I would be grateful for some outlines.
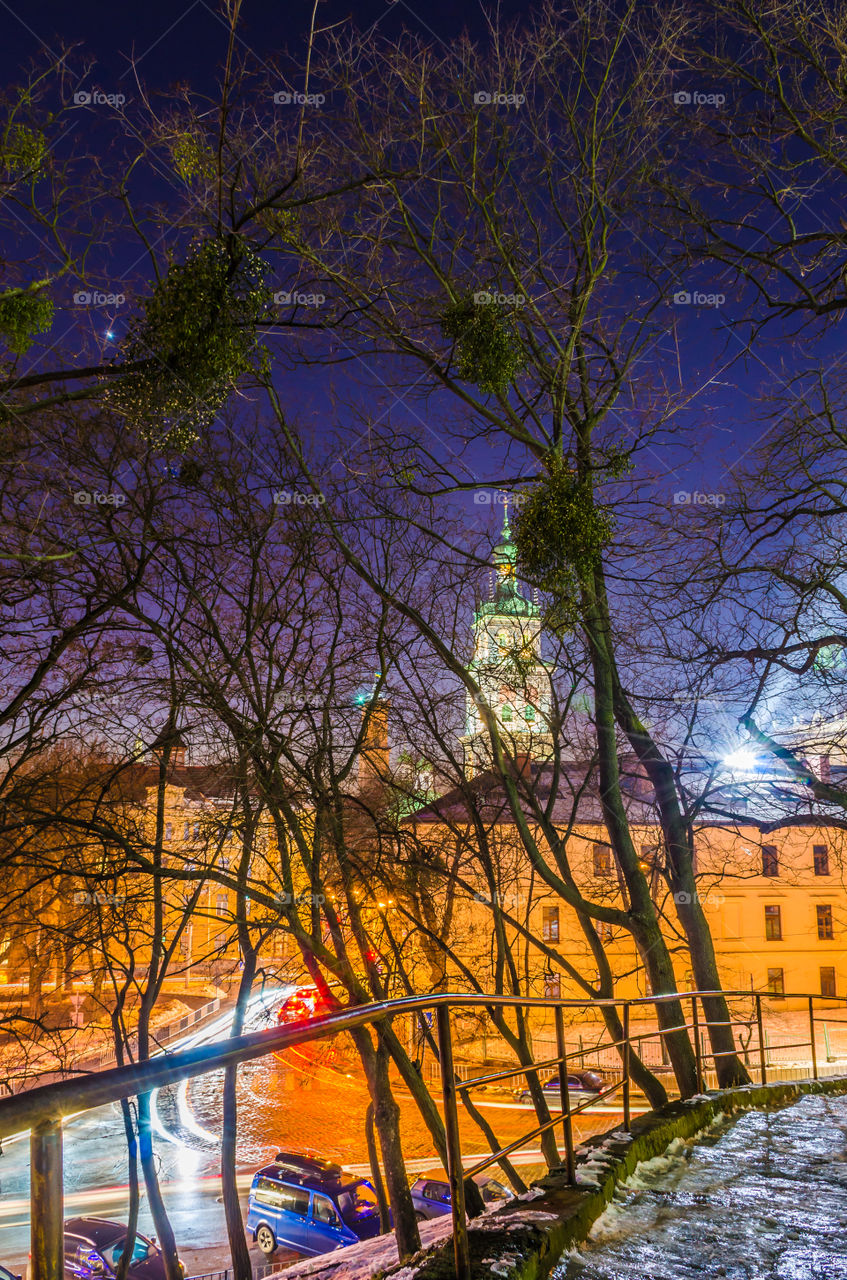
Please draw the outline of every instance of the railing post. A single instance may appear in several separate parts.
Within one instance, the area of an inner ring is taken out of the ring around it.
[[[697,1086],[698,1093],[703,1093],[703,1079],[702,1052],[700,1040],[699,1025],[699,1017],[697,1005],[697,998],[695,994],[692,998],[692,1015],[696,1070]]]
[[[464,1182],[458,1116],[449,1008],[446,1004],[439,1004],[436,1009],[436,1019],[442,1082],[448,1174],[451,1197],[455,1267],[457,1280],[470,1280],[470,1255],[465,1203]]]
[[[628,1003],[624,1003],[623,1010],[623,1039],[622,1052],[623,1076],[623,1115],[625,1131],[629,1131],[631,1126],[630,1103],[630,1034],[629,1030],[630,1018],[630,1007]]]
[[[815,1026],[813,1002],[813,996],[810,995],[808,999],[809,1011],[810,1037],[811,1052],[813,1072],[813,1079],[818,1080],[818,1070],[815,1037]]]
[[[761,1083],[764,1086],[767,1082],[767,1076],[762,1011],[762,1006],[761,995],[757,993],[755,997],[756,1005],[756,1014],[758,1031]]]
[[[61,1120],[53,1118],[36,1123],[32,1128],[30,1141],[31,1163],[31,1280],[63,1280],[63,1169]]]
[[[567,1176],[570,1185],[576,1185],[572,1119],[570,1112],[567,1066],[565,1060],[565,1045],[563,1012],[561,1006],[556,1006],[554,1011],[557,1052],[559,1059],[559,1079],[565,1148]]]

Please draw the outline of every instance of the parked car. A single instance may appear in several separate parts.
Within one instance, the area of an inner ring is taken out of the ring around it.
[[[263,1253],[270,1257],[280,1245],[308,1255],[323,1254],[379,1235],[380,1223],[377,1198],[372,1183],[344,1172],[340,1165],[318,1158],[290,1152],[279,1152],[272,1163],[259,1170],[253,1178],[248,1201],[247,1228]]]
[[[1,1264],[0,1265],[0,1280],[21,1280],[21,1276],[17,1275]]]
[[[451,1199],[450,1188],[447,1182],[436,1179],[420,1177],[411,1185],[411,1193],[417,1219],[421,1221],[432,1218],[443,1216],[451,1212]],[[515,1197],[511,1189],[484,1173],[475,1176],[474,1180],[480,1188],[485,1205],[493,1207]]]
[[[576,1103],[583,1102],[599,1094],[606,1086],[606,1082],[600,1073],[590,1070],[569,1074],[567,1078],[569,1101]],[[543,1082],[542,1086],[545,1095],[549,1095],[554,1102],[559,1096],[559,1080],[557,1074]],[[532,1103],[531,1093],[528,1088],[524,1088],[517,1093],[517,1100],[523,1103]]]
[[[113,1280],[127,1237],[127,1226],[121,1223],[97,1218],[78,1218],[67,1220],[64,1225],[64,1280]],[[155,1241],[136,1233],[128,1274],[134,1280],[165,1280],[164,1261]]]

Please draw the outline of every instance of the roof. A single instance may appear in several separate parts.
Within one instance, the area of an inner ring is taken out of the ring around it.
[[[574,821],[583,824],[605,825],[596,766],[589,762],[562,762],[559,767],[558,785],[554,796],[555,773],[554,764],[525,759],[516,761],[515,776],[523,801],[523,812],[529,818],[533,817],[531,797],[543,808],[550,806],[552,797],[551,819],[559,826]],[[469,819],[472,810],[490,825],[514,825],[514,817],[502,775],[496,770],[487,770],[471,778],[465,785],[454,788],[410,816],[409,822],[457,825]],[[659,821],[653,789],[642,767],[634,756],[621,758],[623,791],[630,820],[653,826]]]

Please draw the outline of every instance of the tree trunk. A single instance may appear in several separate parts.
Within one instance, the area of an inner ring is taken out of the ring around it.
[[[150,1211],[156,1228],[158,1243],[162,1256],[167,1280],[184,1280],[178,1258],[175,1237],[166,1211],[159,1184],[153,1148],[150,1115],[150,1093],[138,1094],[138,1125],[140,1157]]]
[[[674,892],[677,914],[687,937],[695,986],[700,990],[720,991],[721,983],[711,933],[700,902],[693,873],[689,877],[693,888],[678,889]],[[727,1088],[750,1083],[750,1076],[736,1051],[728,1004],[724,995],[720,995],[704,998],[702,1002],[711,1048],[714,1055],[718,1087]]]
[[[221,1159],[222,1194],[234,1280],[252,1280],[252,1267],[236,1181],[237,1129],[237,1065],[226,1067],[224,1078]],[[256,953],[252,950],[245,955],[230,1033],[233,1037],[241,1034],[256,968]]]
[[[447,1170],[447,1155],[446,1136],[442,1119],[434,1102],[420,1075],[391,1027],[384,1024],[379,1031],[379,1035],[386,1045],[429,1130],[443,1168]],[[471,1218],[483,1213],[484,1205],[479,1187],[470,1179],[466,1184],[466,1209]]]
[[[376,1050],[367,1028],[359,1028],[351,1032],[359,1052],[367,1080],[373,1108],[374,1122],[379,1139],[399,1257],[404,1262],[421,1248],[421,1242],[403,1156],[399,1130],[399,1108],[391,1090],[388,1069],[389,1055],[385,1046],[378,1041]]]
[[[139,1184],[137,1154],[138,1147],[129,1099],[123,1098],[121,1102],[121,1108],[128,1153],[128,1174],[129,1202],[127,1216],[127,1233],[123,1251],[116,1268],[115,1280],[126,1280],[128,1269],[136,1238],[139,1206]]]
[[[374,1126],[374,1109],[372,1101],[366,1109],[365,1126],[366,1141],[372,1178],[377,1198],[380,1217],[380,1234],[387,1234],[391,1229],[391,1223],[390,1210],[386,1194],[384,1182],[379,1164]]]

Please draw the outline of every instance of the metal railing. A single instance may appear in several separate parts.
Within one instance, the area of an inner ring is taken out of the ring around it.
[[[762,1001],[807,1001],[810,1038],[785,1047],[810,1048],[812,1073],[818,1079],[815,1000],[847,1005],[847,997],[713,991],[675,993],[629,1000],[587,1000],[507,997],[498,995],[444,994],[402,998],[344,1010],[299,1025],[252,1032],[213,1044],[161,1055],[148,1060],[28,1090],[0,1100],[0,1139],[30,1129],[32,1280],[63,1280],[63,1202],[62,1119],[71,1115],[283,1050],[396,1018],[434,1010],[446,1139],[446,1169],[451,1195],[456,1276],[461,1280],[470,1276],[469,1243],[465,1204],[465,1181],[508,1156],[525,1143],[562,1125],[567,1178],[576,1185],[573,1118],[620,1091],[624,1129],[631,1128],[631,1052],[650,1040],[686,1031],[692,1035],[698,1092],[703,1090],[705,1059],[731,1055],[742,1057],[749,1045],[715,1053],[703,1047],[711,1027],[756,1027],[760,1082],[767,1083],[768,1067]],[[466,1009],[552,1010],[555,1024],[556,1056],[462,1080],[455,1071],[452,1015]],[[467,1169],[463,1166],[458,1115],[458,1098],[471,1090],[521,1076],[540,1082],[540,1072],[557,1070],[559,1112],[541,1119],[536,1109],[537,1126]],[[617,1051],[622,1074],[590,1099],[572,1108],[568,1090],[568,1063],[593,1056],[600,1049]],[[564,1011],[600,1012],[605,1008],[620,1011],[621,1039],[566,1052]],[[680,1024],[631,1034],[631,1011],[654,1010],[674,1002],[691,1008]],[[704,1000],[754,1000],[755,1017],[709,1022]]]

